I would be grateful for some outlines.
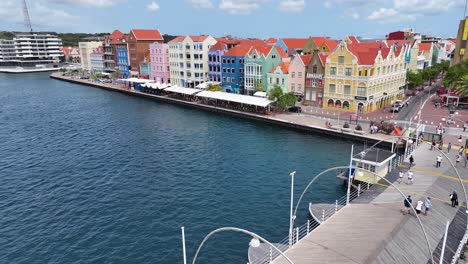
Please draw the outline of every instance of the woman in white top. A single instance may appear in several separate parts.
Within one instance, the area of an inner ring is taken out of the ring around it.
[[[413,184],[413,177],[414,173],[412,171],[408,171],[407,174],[408,181],[407,184]]]
[[[423,203],[420,199],[417,203],[415,210],[416,208],[416,213],[419,214],[420,214],[422,210]]]

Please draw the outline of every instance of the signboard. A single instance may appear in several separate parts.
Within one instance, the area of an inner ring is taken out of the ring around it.
[[[362,100],[366,101],[367,99],[367,97],[365,96],[355,96],[355,98],[354,96],[355,100]]]
[[[369,100],[371,100],[375,97],[373,95],[371,96],[369,96]]]

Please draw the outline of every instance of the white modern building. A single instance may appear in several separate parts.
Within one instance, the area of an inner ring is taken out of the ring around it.
[[[198,85],[207,81],[208,79],[208,52],[212,46],[216,44],[217,40],[211,36],[180,36],[169,42],[169,60],[171,83],[181,87],[194,88]]]
[[[93,50],[90,55],[90,60],[91,66],[90,71],[93,72],[99,72],[99,73],[103,72],[105,67],[104,62],[105,62],[104,57],[104,50],[103,46],[99,46],[99,47]]]
[[[99,41],[94,41],[90,42],[79,42],[79,50],[80,54],[81,66],[84,71],[91,71],[92,66],[91,63],[91,53],[99,47],[103,45],[103,43]]]
[[[49,66],[52,64],[57,64],[63,59],[62,44],[62,40],[55,35],[35,33],[19,33],[21,34],[16,34],[13,40],[0,40],[0,67],[36,67],[40,65]]]

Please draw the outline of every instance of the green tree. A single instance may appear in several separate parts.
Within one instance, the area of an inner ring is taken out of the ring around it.
[[[254,83],[254,87],[257,92],[263,92],[264,90],[263,84],[262,84],[261,80],[256,80]]]
[[[291,92],[288,93],[284,94],[279,98],[279,99],[277,103],[277,108],[283,110],[296,105],[295,104],[297,99],[295,95]]]
[[[409,71],[407,74],[407,78],[409,89],[413,89],[423,84],[424,81],[423,81],[421,73],[416,73]]]
[[[458,93],[463,96],[468,96],[468,73],[461,77],[461,78],[454,86],[454,90]]]
[[[117,79],[119,76],[120,75],[118,71],[115,71],[111,73],[111,77],[114,79]]]
[[[220,85],[218,84],[208,84],[205,90],[208,91],[216,92],[217,91],[222,92],[224,91]]]
[[[269,90],[268,95],[268,99],[274,101],[278,101],[281,96],[283,96],[283,91],[281,87],[279,85],[275,84],[272,89]]]

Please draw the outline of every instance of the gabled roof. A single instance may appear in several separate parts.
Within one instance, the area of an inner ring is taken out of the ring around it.
[[[104,50],[102,46],[100,46],[94,49],[93,50],[90,54],[93,55],[93,54],[96,55],[102,55],[104,52]]]
[[[399,44],[395,42],[391,43],[385,40],[384,41],[368,42],[363,42],[347,44],[348,50],[355,55],[358,59],[358,64],[365,65],[373,65],[378,54],[379,50],[383,58],[386,58],[392,50],[394,50],[395,56],[399,56],[403,50],[403,44]]]
[[[202,35],[204,36],[179,36],[168,42],[173,43],[183,42],[183,41],[186,37],[190,38],[193,42],[202,42],[208,38],[210,36],[206,35]]]
[[[360,43],[360,42],[355,36],[351,35],[349,37],[348,35],[348,39],[352,42],[351,43],[357,44],[355,43]]]
[[[185,38],[185,36],[179,36],[175,38],[168,42],[170,43],[174,43],[183,42],[183,41]]]
[[[429,52],[432,46],[432,42],[423,43],[425,42],[419,44],[419,51],[420,53],[425,52]]]
[[[268,44],[264,41],[259,39],[244,39],[239,41],[239,45],[252,46],[258,46]]]
[[[222,50],[226,50],[227,49],[224,43],[220,41],[217,42],[217,43],[210,48],[210,51]]]
[[[288,56],[281,47],[275,47],[280,56],[280,57],[285,58],[289,57]]]
[[[329,55],[332,52],[323,52],[318,54],[320,61],[324,67],[325,63],[326,65],[326,60]]]
[[[324,37],[319,36],[317,37],[311,37],[312,41],[314,42],[317,47],[323,46],[321,45],[325,42],[326,38]]]
[[[163,39],[163,38],[159,30],[145,29],[132,29],[131,31],[137,40],[158,40],[162,41]]]
[[[275,45],[277,43],[278,39],[274,38],[270,38],[268,39],[264,42],[268,45]]]
[[[234,56],[238,57],[240,56],[244,56],[248,54],[250,49],[251,49],[251,46],[241,45],[239,45],[234,47],[224,54],[223,56]]]
[[[262,56],[267,57],[273,49],[276,49],[281,58],[286,58],[288,57],[281,47],[275,46],[265,45],[261,45],[263,46],[254,46],[249,50],[248,55],[251,56],[255,50],[259,56]]]
[[[340,43],[336,41],[331,39],[326,39],[324,42],[324,43],[329,49],[331,51],[335,50],[336,48],[339,44]]]
[[[287,49],[292,49],[303,48],[308,39],[306,38],[282,38],[283,43],[289,48]]]
[[[314,55],[302,55],[300,56],[302,61],[305,66],[309,64],[313,56]]]
[[[62,53],[63,51],[64,56],[79,55],[79,47],[67,46],[62,48]]]
[[[290,63],[289,61],[287,62],[283,62],[278,65],[278,66],[273,68],[270,72],[271,73],[273,73],[279,68],[282,73],[284,74],[288,74],[289,72],[289,67]]]
[[[120,38],[124,35],[122,32],[118,30],[114,30],[111,34],[106,36],[107,39],[114,40]]]

